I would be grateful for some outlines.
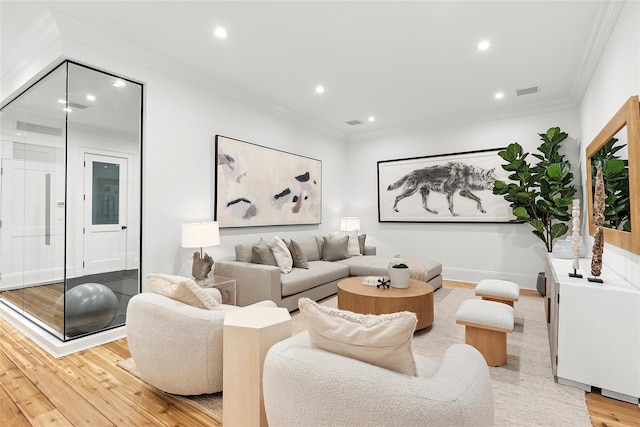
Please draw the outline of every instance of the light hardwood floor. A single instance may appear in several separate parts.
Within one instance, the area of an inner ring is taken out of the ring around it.
[[[221,426],[216,420],[203,413],[196,411],[182,400],[158,391],[122,369],[116,366],[117,361],[130,357],[127,341],[123,339],[57,359],[52,357],[0,318],[0,426],[143,426]],[[628,427],[640,425],[640,410],[638,406],[603,397],[598,392],[586,393],[586,400],[593,426],[600,427]],[[467,286],[447,281],[446,286]],[[514,420],[514,425],[524,425],[521,420]]]

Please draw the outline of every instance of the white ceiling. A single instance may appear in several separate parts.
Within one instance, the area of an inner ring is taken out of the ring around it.
[[[2,15],[2,43],[5,47],[18,38],[21,31],[44,6],[143,48],[180,62],[232,87],[239,88],[283,111],[290,111],[328,128],[352,135],[385,132],[418,125],[432,125],[456,120],[490,118],[578,105],[611,29],[611,3],[600,1],[299,1],[126,1],[82,1],[15,2],[3,0],[0,4]],[[224,26],[230,35],[224,40],[217,39],[211,34],[216,26]],[[538,93],[517,97],[516,90],[532,87],[539,87]],[[482,40],[490,40],[491,49],[481,52],[476,46]],[[323,95],[316,94],[314,89],[320,83],[327,89]],[[358,119],[364,123],[352,127],[344,122]],[[502,100],[493,99],[497,91],[505,92]],[[372,124],[366,120],[371,114],[377,118]]]

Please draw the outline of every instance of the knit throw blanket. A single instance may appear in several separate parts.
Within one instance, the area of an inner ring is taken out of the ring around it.
[[[423,282],[427,282],[428,280],[426,267],[422,261],[414,257],[403,256],[403,258],[407,264],[409,268],[410,272],[410,278],[423,281]]]

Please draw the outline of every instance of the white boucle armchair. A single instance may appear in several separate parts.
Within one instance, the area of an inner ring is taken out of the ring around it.
[[[263,372],[264,402],[268,422],[270,427],[299,426],[487,426],[493,425],[493,398],[489,371],[483,356],[472,347],[464,344],[454,344],[447,349],[441,365],[419,355],[414,354],[418,375],[414,377],[401,374],[370,364],[319,349],[311,345],[307,331],[273,345],[267,354]]]
[[[222,391],[223,379],[223,326],[225,314],[240,307],[221,304],[218,308],[211,310],[197,308],[159,294],[149,292],[139,294],[133,297],[128,304],[126,325],[128,344],[134,361],[142,379],[149,384],[165,392],[181,395],[195,395]],[[258,305],[277,306],[272,301],[262,301]]]

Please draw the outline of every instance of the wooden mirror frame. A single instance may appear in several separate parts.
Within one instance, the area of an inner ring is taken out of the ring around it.
[[[640,255],[640,194],[637,194],[640,190],[640,109],[637,96],[631,96],[588,146],[586,150],[586,184],[588,199],[588,221],[589,233],[592,237],[595,232],[593,205],[592,176],[591,157],[626,125],[627,131],[627,146],[628,156],[631,232],[627,232],[604,227],[604,240],[608,243]]]

